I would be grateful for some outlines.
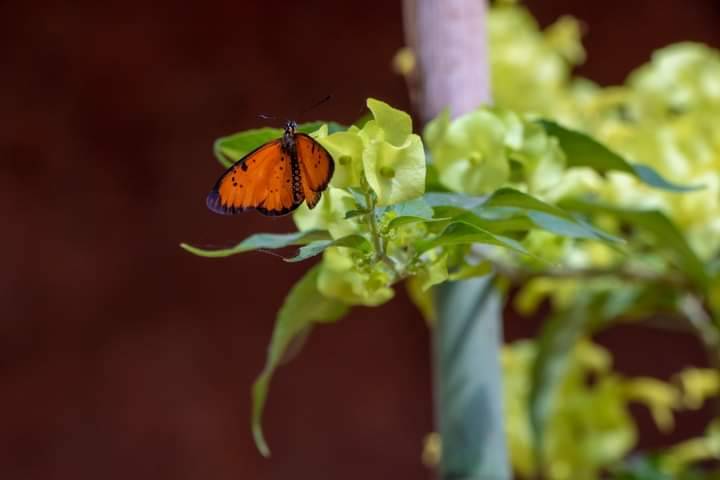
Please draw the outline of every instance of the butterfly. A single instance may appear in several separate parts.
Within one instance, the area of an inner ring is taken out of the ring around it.
[[[319,143],[307,134],[298,132],[296,121],[287,121],[282,137],[268,142],[253,150],[226,170],[216,183],[205,201],[209,209],[219,214],[232,215],[248,209],[255,209],[264,215],[271,216],[284,215],[296,209],[304,200],[311,209],[317,205],[334,172],[334,161],[329,152]]]

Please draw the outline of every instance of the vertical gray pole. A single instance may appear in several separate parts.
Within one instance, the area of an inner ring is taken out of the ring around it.
[[[499,358],[502,341],[502,299],[490,276],[465,281],[446,283],[436,290],[436,302],[438,321],[433,337],[434,389],[436,408],[436,423],[443,442],[439,477],[443,480],[510,480],[503,416],[501,368]]]
[[[434,390],[436,410],[436,424],[442,440],[442,454],[439,471],[441,480],[507,480],[511,478],[506,445],[502,407],[502,380],[499,358],[501,345],[502,299],[490,277],[443,284],[435,291],[438,322],[433,333]],[[404,19],[407,42],[416,54],[417,66],[411,85],[418,90],[410,93],[424,123],[448,107],[452,116],[460,115],[490,102],[490,76],[487,47],[485,0],[404,0]]]

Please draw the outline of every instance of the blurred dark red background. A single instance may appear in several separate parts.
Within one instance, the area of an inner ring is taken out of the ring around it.
[[[300,120],[331,119],[349,123],[362,114],[365,97],[375,96],[407,110],[409,104],[403,81],[390,71],[391,56],[403,45],[400,2],[277,1],[251,2],[200,2],[0,2],[0,207],[3,229],[0,246],[0,479],[32,479],[431,478],[420,462],[421,438],[432,429],[428,332],[403,292],[382,309],[357,309],[340,324],[317,329],[300,357],[280,371],[273,382],[265,423],[274,456],[268,462],[255,451],[249,429],[249,387],[263,363],[275,313],[287,291],[309,265],[289,265],[257,252],[222,260],[196,258],[178,249],[178,242],[229,245],[255,231],[289,231],[291,220],[267,218],[251,213],[229,219],[212,214],[204,207],[204,196],[221,171],[210,151],[215,137],[260,125],[259,112],[288,116],[330,93],[334,99]],[[529,4],[543,25],[568,12],[587,22],[589,62],[580,72],[602,83],[618,83],[654,49],[679,40],[696,40],[720,47],[720,6],[716,0],[571,1],[535,0]],[[600,338],[614,350],[618,367],[629,374],[655,374],[666,378],[686,364],[703,364],[703,356],[693,338],[622,327]],[[645,412],[638,410],[645,448],[659,446],[702,431],[703,413],[687,416],[672,436],[658,434]],[[538,322],[508,316],[507,337],[516,338],[535,332]]]

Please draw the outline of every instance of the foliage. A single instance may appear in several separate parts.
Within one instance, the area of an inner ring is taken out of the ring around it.
[[[571,68],[583,59],[579,22],[566,17],[542,32],[525,9],[516,5],[500,5],[493,9],[489,18],[495,97],[499,106],[544,119],[547,133],[556,138],[568,158],[581,159],[585,166],[575,163],[562,174],[554,189],[534,192],[541,198],[587,216],[610,233],[626,238],[627,242],[617,249],[537,234],[531,251],[555,251],[565,265],[561,271],[550,269],[515,275],[522,282],[517,304],[529,314],[547,297],[555,310],[538,345],[540,352],[548,349],[543,345],[571,345],[597,330],[609,327],[618,320],[641,321],[665,314],[676,328],[689,330],[701,338],[716,369],[719,352],[717,306],[717,261],[720,251],[720,137],[713,125],[720,116],[720,53],[702,45],[683,42],[656,52],[649,63],[632,72],[623,86],[601,87],[571,74]],[[654,401],[651,411],[662,430],[672,429],[672,411],[681,408],[698,408],[707,397],[716,396],[717,370],[703,370],[702,387],[689,387],[694,370],[680,373],[684,401],[665,384],[649,380],[636,381],[630,391],[636,400]],[[578,439],[553,452],[551,447],[563,438],[554,425],[563,416],[556,411],[565,407],[557,398],[548,404],[546,396],[533,395],[528,412],[540,412],[545,426],[532,422],[544,443],[535,445],[545,456],[547,478],[564,478],[557,469],[594,445],[593,439]],[[706,436],[658,454],[653,468],[657,476],[620,478],[678,478],[690,462],[718,457]],[[555,348],[553,355],[538,355],[531,372],[562,372],[556,381],[567,382],[579,360]],[[600,470],[612,464],[611,458],[584,460],[582,467],[597,467],[589,471],[576,464],[570,469],[584,478],[596,478]],[[604,147],[595,151],[611,164],[613,157],[619,162],[605,173],[594,165],[596,159],[581,149],[599,141]],[[548,375],[532,375],[529,391],[548,391]],[[531,96],[517,95],[511,78],[533,83],[523,88]],[[706,389],[710,393],[695,401],[691,392]],[[518,462],[513,448],[516,469],[527,472],[529,467]],[[512,52],[525,52],[528,61],[520,61]],[[564,316],[572,320],[548,329]],[[549,388],[555,396],[566,387]],[[619,454],[628,454],[632,441]],[[579,331],[577,318],[585,318]],[[522,413],[509,414],[508,422]],[[631,423],[625,424],[626,432],[632,432]],[[508,383],[514,377],[506,371]],[[578,394],[562,398],[582,398]]]
[[[621,86],[604,88],[572,75],[572,68],[584,59],[579,22],[566,16],[542,32],[527,10],[509,1],[493,6],[489,18],[494,105],[453,118],[446,111],[426,126],[422,138],[413,132],[411,116],[378,100],[368,99],[369,118],[360,126],[318,122],[302,125],[332,154],[336,164],[335,176],[314,210],[302,205],[292,216],[298,231],[282,235],[256,234],[230,249],[209,251],[183,244],[192,254],[220,257],[253,250],[301,246],[287,261],[322,257],[289,294],[278,315],[266,365],[253,390],[253,428],[260,451],[269,454],[259,423],[272,373],[289,346],[306,335],[313,324],[336,321],[353,306],[376,307],[390,300],[401,282],[431,327],[436,320],[432,287],[447,281],[493,274],[520,288],[514,300],[517,310],[532,315],[542,303],[552,310],[538,339],[507,345],[503,357],[508,438],[514,468],[523,475],[541,473],[550,479],[597,478],[603,470],[619,478],[659,478],[697,474],[694,463],[719,455],[716,428],[711,426],[706,434],[649,457],[628,458],[638,436],[627,406],[634,401],[647,405],[660,430],[672,430],[676,410],[696,409],[719,393],[720,335],[720,130],[713,128],[720,116],[720,53],[701,45],[686,43],[660,50]],[[674,326],[696,334],[707,348],[713,369],[688,368],[670,382],[647,378],[627,378],[613,371],[610,353],[589,340],[591,335],[620,321],[643,322],[661,314]],[[226,166],[262,143],[281,134],[277,129],[262,128],[225,137],[215,143],[217,159]],[[413,67],[412,52],[404,50],[396,63],[406,71]]]

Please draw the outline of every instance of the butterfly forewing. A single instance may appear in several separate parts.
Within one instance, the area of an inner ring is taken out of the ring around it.
[[[267,143],[248,154],[228,169],[220,178],[207,198],[207,205],[212,211],[222,214],[234,214],[249,208],[255,208],[268,215],[281,215],[290,211],[297,206],[293,200],[291,185],[290,156],[282,151],[280,139]]]

